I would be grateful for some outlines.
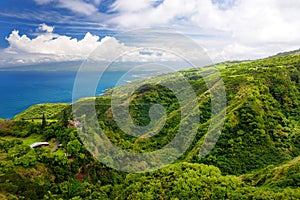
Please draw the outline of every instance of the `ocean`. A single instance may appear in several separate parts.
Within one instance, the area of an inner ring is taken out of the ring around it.
[[[41,103],[72,103],[72,95],[73,87],[76,76],[76,71],[0,71],[0,118],[11,119],[17,114],[25,110],[30,106]],[[118,80],[123,76],[125,72],[119,71],[110,71],[103,74],[101,81],[98,85],[97,90],[95,95],[101,95],[106,89],[114,87]],[[121,85],[126,84],[126,80],[122,82],[117,84]],[[130,79],[134,79],[134,77],[130,77],[126,79],[128,83]],[[79,97],[86,97],[86,94],[82,93]]]

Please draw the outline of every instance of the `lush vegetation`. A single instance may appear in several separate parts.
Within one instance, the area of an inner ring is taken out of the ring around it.
[[[18,114],[13,118],[16,120],[24,120],[41,119],[42,115],[42,113],[44,113],[46,118],[49,119],[54,119],[59,118],[59,116],[63,110],[67,109],[69,110],[71,109],[71,105],[69,104],[38,104],[33,106],[32,106],[23,112],[22,112]]]
[[[300,189],[285,189],[275,190],[265,187],[252,187],[244,183],[234,176],[222,176],[220,170],[213,166],[209,166],[202,164],[190,164],[185,162],[177,164],[171,165],[161,170],[146,174],[141,174],[127,175],[122,185],[116,186],[112,197],[119,199],[213,199],[217,200],[222,199],[299,199],[300,195]]]
[[[256,171],[250,174],[242,175],[241,178],[247,183],[254,186],[263,186],[279,188],[283,188],[287,187],[294,188],[299,188],[300,186],[300,161],[300,157],[296,157],[296,158],[281,165],[277,166],[275,166],[271,165],[266,168]]]
[[[300,199],[300,81],[300,55],[293,54],[273,57],[257,61],[229,62],[218,64],[226,88],[227,104],[225,123],[221,136],[210,154],[201,160],[198,155],[199,151],[209,125],[211,114],[209,91],[200,73],[210,68],[186,70],[180,73],[187,79],[197,95],[200,109],[200,121],[197,134],[190,148],[174,163],[158,171],[136,174],[119,172],[108,167],[96,160],[84,146],[78,135],[90,131],[83,127],[78,130],[67,125],[72,121],[70,104],[50,104],[34,106],[16,116],[13,121],[0,120],[0,199],[7,199],[162,199]],[[136,125],[145,126],[150,123],[149,110],[152,105],[157,103],[164,106],[167,114],[165,126],[155,135],[147,134],[140,137],[129,136],[121,130],[112,114],[110,91],[102,97],[83,99],[77,103],[75,112],[79,113],[81,125],[91,119],[88,104],[95,101],[96,109],[100,127],[111,141],[118,146],[132,152],[149,152],[162,148],[172,140],[178,131],[181,113],[179,101],[171,90],[159,83],[171,76],[165,75],[143,81],[144,85],[130,96],[130,113]],[[28,144],[38,141],[47,141],[51,144],[47,147],[31,149]],[[135,83],[118,88],[120,95],[131,89]],[[151,167],[151,163],[143,163],[143,167]]]

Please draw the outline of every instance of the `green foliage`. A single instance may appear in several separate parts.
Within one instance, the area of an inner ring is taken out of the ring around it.
[[[66,109],[70,110],[71,108],[70,104],[67,104],[61,103],[59,104],[40,104],[32,106],[23,112],[22,112],[14,117],[15,120],[24,120],[41,119],[41,118],[44,112],[47,119],[58,119],[60,116],[62,111]]]
[[[0,191],[9,193],[17,195],[20,199],[42,199],[45,192],[48,188],[47,185],[40,185],[34,181],[30,180],[29,178],[23,177],[18,174],[14,171],[10,170],[6,174],[2,175],[0,175]]]
[[[198,133],[189,150],[180,160],[209,164],[219,167],[223,173],[238,175],[266,167],[271,164],[277,164],[291,159],[300,154],[300,144],[298,140],[300,136],[300,106],[300,85],[299,81],[300,73],[300,55],[289,55],[288,56],[274,57],[255,61],[222,63],[219,67],[225,84],[227,99],[227,113],[223,130],[216,146],[207,158],[199,160],[198,155],[199,150],[209,124],[211,108],[209,96],[205,82],[201,77],[201,69],[192,69],[180,73],[186,77],[198,96],[200,112],[200,121]],[[110,96],[96,98],[99,122],[101,127],[112,142],[121,148],[134,152],[150,152],[161,148],[170,142],[177,133],[180,121],[180,106],[172,91],[158,84],[151,84],[145,79],[144,84],[130,97],[130,113],[135,125],[146,126],[150,123],[149,113],[150,107],[157,103],[164,106],[167,112],[167,119],[163,128],[154,137],[150,133],[138,138],[130,136],[119,128],[110,109]],[[118,90],[126,92],[132,85],[120,87]],[[163,78],[167,79],[168,75],[155,78],[157,83]],[[85,120],[89,120],[89,115],[84,115]]]
[[[66,109],[65,108],[62,112],[62,117],[61,115],[59,120],[61,124],[63,127],[67,127],[69,123],[69,117],[68,117]]]
[[[181,163],[179,164],[171,165],[161,170],[144,174],[128,174],[122,185],[116,186],[110,195],[116,199],[217,199],[215,200],[224,199],[296,199],[300,197],[299,189],[288,189],[279,191],[275,191],[267,188],[256,188],[246,185],[236,177],[232,176],[222,176],[220,171],[218,168],[201,164],[195,164]]]
[[[9,136],[24,137],[29,136],[31,133],[32,128],[31,123],[24,121],[5,121],[7,122],[3,122],[0,126],[0,136]]]
[[[6,153],[11,149],[17,145],[19,145],[23,143],[22,140],[18,139],[11,139],[13,140],[5,141],[0,143],[0,153],[4,153],[4,152]]]
[[[42,131],[46,126],[46,122],[47,124],[46,119],[44,113],[43,113],[42,118],[42,122],[41,127]]]
[[[9,196],[24,199],[211,199],[300,199],[299,183],[300,129],[300,54],[274,57],[255,61],[221,63],[217,66],[220,70],[226,87],[227,105],[225,124],[217,144],[207,157],[200,160],[198,156],[199,150],[209,125],[211,114],[209,91],[199,71],[207,69],[192,69],[180,72],[190,83],[198,97],[200,120],[198,132],[190,148],[176,163],[157,171],[139,174],[129,174],[118,172],[103,165],[100,161],[96,161],[83,145],[75,128],[66,128],[71,116],[71,106],[67,104],[46,104],[34,106],[16,116],[14,121],[0,121],[0,198]],[[88,104],[95,101],[95,106],[100,126],[109,139],[120,148],[133,152],[150,152],[161,148],[170,142],[176,134],[181,120],[180,105],[173,92],[159,84],[162,79],[169,79],[169,74],[142,81],[144,85],[131,96],[129,104],[131,117],[136,125],[145,126],[150,123],[149,111],[152,105],[159,104],[164,106],[167,116],[165,126],[155,135],[148,133],[139,138],[129,136],[118,127],[111,110],[111,95],[107,95],[95,98],[88,98],[81,100],[74,105],[80,116],[82,125],[92,118]],[[31,149],[28,144],[37,140],[46,141],[56,141],[61,146],[56,149],[51,147]],[[134,83],[117,88],[125,93],[131,87],[135,87]],[[83,126],[81,132],[88,133],[92,130]],[[43,124],[42,113],[48,122]],[[171,84],[180,84],[171,80]],[[174,153],[174,149],[169,150]]]
[[[18,158],[25,155],[26,154],[30,151],[30,147],[28,145],[22,144],[21,145],[17,145],[10,149],[9,150],[7,156],[9,159],[13,159]]]
[[[24,155],[20,157],[15,158],[14,161],[14,165],[20,165],[24,167],[30,167],[35,166],[36,162],[36,156],[34,150],[32,150],[30,151]]]
[[[234,64],[229,64],[222,72],[227,92],[228,101],[226,121],[221,135],[216,146],[209,156],[199,161],[194,154],[194,162],[201,162],[214,165],[220,168],[223,173],[230,174],[241,174],[266,167],[271,164],[277,164],[291,159],[300,154],[300,146],[296,139],[300,134],[299,128],[300,126],[299,121],[300,111],[299,107],[300,99],[300,86],[297,80],[300,73],[299,65],[300,59],[300,55],[270,58],[263,60]]]
[[[241,176],[244,181],[249,184],[256,186],[264,186],[276,188],[280,187],[281,188],[291,187],[292,188],[299,188],[300,186],[300,157],[298,157],[286,163],[285,163],[278,166],[272,166],[274,165],[268,166],[269,167],[257,171],[252,174],[248,174]]]
[[[69,153],[74,156],[78,156],[80,151],[81,151],[81,148],[83,148],[82,144],[80,143],[78,139],[73,139],[75,140],[70,140],[72,141],[68,142],[67,147]]]

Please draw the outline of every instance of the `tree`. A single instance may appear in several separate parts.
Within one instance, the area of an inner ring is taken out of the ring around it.
[[[47,124],[46,119],[44,114],[43,112],[42,120],[41,129],[44,129],[46,126],[46,122]]]
[[[65,109],[64,108],[61,119],[60,120],[60,124],[61,122],[62,126],[67,127],[69,123],[69,120],[67,119],[69,119]]]
[[[75,139],[73,140],[69,142],[68,141],[67,148],[69,153],[73,156],[80,156],[77,154],[81,151],[82,145],[79,141],[78,139]]]

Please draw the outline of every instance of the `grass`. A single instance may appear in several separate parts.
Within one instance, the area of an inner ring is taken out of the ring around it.
[[[59,121],[56,119],[46,119],[47,124],[48,123],[55,122]],[[41,124],[42,123],[42,119],[34,119],[33,122],[36,123]],[[32,120],[26,120],[24,121],[31,122],[32,122]]]
[[[0,140],[5,141],[9,141],[14,139],[18,139],[22,140],[24,144],[29,145],[30,145],[36,142],[40,142],[44,141],[43,136],[39,135],[31,135],[28,137],[22,138],[9,136],[1,137],[0,136]]]
[[[24,144],[28,144],[29,145],[36,142],[40,142],[44,140],[42,136],[40,135],[32,135],[26,138],[22,139]]]
[[[39,104],[32,106],[26,110],[18,114],[14,117],[14,120],[26,120],[37,119],[41,119],[44,113],[47,119],[57,119],[57,118],[62,111],[67,108],[70,107],[70,104],[62,103],[58,103],[56,104]]]

